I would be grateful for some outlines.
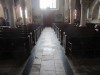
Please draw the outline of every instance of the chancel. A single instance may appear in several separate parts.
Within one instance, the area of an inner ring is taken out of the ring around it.
[[[99,75],[100,73],[100,0],[0,0],[0,75]]]

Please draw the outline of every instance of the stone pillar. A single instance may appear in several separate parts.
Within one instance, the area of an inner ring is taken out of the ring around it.
[[[64,21],[67,22],[68,22],[70,16],[68,15],[70,14],[69,11],[69,0],[63,0],[65,1],[64,6]]]
[[[32,11],[33,13],[32,8],[32,0],[30,0],[30,11],[31,15],[30,13],[31,19],[31,24],[33,20],[33,19],[32,15],[33,17]]]
[[[87,11],[88,1],[82,0],[80,0],[81,6],[81,18],[80,23],[80,27],[82,27],[86,26],[87,15]]]
[[[27,16],[26,23],[32,23],[32,0],[26,0],[26,5],[25,5],[27,9]]]
[[[20,0],[20,5],[22,9],[22,13],[23,25],[26,25],[26,21],[25,14],[25,0]]]
[[[70,7],[70,24],[73,24],[74,22],[74,12],[75,8],[76,0],[69,0],[69,5],[70,3],[69,7],[70,5],[69,9]]]
[[[6,18],[5,17],[4,11],[5,7],[4,4],[5,6],[5,1],[1,0],[0,1],[0,17]]]
[[[14,8],[13,10],[14,6],[14,0],[6,0],[6,3],[9,15],[9,21],[11,28],[14,28],[15,27],[14,18]]]

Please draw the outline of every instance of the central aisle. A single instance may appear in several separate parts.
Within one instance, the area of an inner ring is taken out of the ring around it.
[[[66,75],[66,74],[63,63],[60,51],[61,47],[60,42],[58,41],[54,31],[52,28],[48,27],[49,28],[46,28],[43,30],[41,35],[35,47],[35,57],[32,67],[30,74],[31,75]]]

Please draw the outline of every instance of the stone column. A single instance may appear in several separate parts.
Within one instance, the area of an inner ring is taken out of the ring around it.
[[[73,24],[74,22],[74,12],[75,8],[76,0],[70,0],[69,2],[70,6],[69,4],[70,8],[69,6],[70,10],[70,24]]]
[[[0,17],[6,18],[5,17],[5,12],[4,11],[5,8],[4,4],[5,6],[5,1],[1,0],[0,1]]]
[[[64,6],[64,21],[67,22],[68,22],[69,18],[69,13],[70,15],[69,10],[69,0],[63,0],[65,1]]]
[[[87,11],[88,1],[82,0],[80,0],[81,6],[81,18],[80,23],[80,27],[82,27],[86,26],[87,15]]]
[[[31,15],[30,13],[31,19],[31,24],[33,20],[33,19],[32,15],[33,17],[32,11],[33,13],[32,8],[32,0],[30,0],[30,11]]]
[[[6,3],[9,15],[9,21],[11,28],[14,28],[15,27],[14,18],[14,0],[6,0]]]
[[[25,0],[20,0],[20,5],[22,9],[22,15],[23,21],[23,25],[26,25],[26,21],[25,14]]]

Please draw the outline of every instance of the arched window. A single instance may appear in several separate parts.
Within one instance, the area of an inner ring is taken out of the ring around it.
[[[40,0],[40,8],[43,9],[52,8],[56,8],[56,0]]]

